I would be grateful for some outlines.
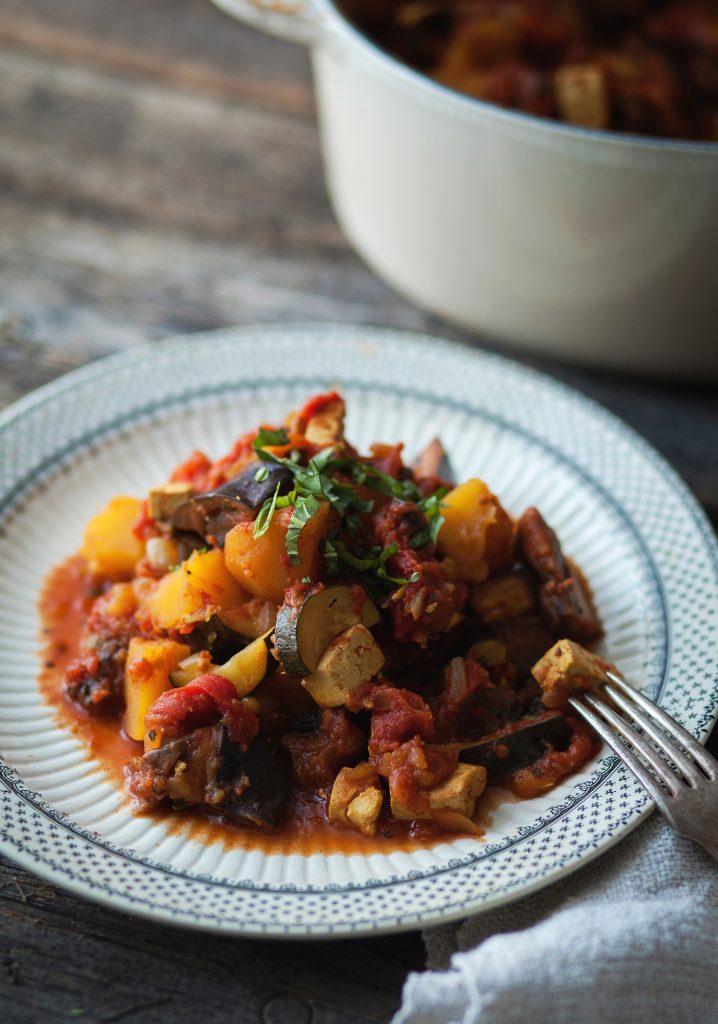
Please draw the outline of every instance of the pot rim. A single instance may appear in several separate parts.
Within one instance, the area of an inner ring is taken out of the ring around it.
[[[574,138],[591,143],[609,144],[617,148],[680,154],[686,153],[718,157],[718,142],[671,139],[605,130],[584,128],[506,108],[469,96],[442,84],[405,64],[386,51],[358,29],[338,8],[333,0],[309,0],[309,5],[320,17],[320,30],[312,45],[321,47],[327,40],[326,28],[341,36],[347,44],[358,47],[378,67],[388,71],[398,83],[448,107],[452,113],[468,119],[491,120],[503,125],[523,128],[568,140]]]

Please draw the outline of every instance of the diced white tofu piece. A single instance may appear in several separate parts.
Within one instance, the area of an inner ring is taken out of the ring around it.
[[[596,689],[609,681],[606,675],[608,669],[615,671],[612,665],[599,656],[588,651],[575,641],[564,639],[558,641],[533,667],[531,671],[542,690],[542,702],[546,707],[553,708],[563,705],[571,694],[576,692]]]
[[[394,818],[401,820],[411,820],[419,818],[432,819],[437,811],[452,811],[470,819],[475,812],[477,799],[485,789],[487,778],[486,770],[482,765],[458,764],[452,775],[442,783],[427,791],[429,802],[428,810],[422,814],[418,814],[400,803],[393,793],[391,796],[391,811]]]
[[[341,769],[334,782],[330,796],[328,807],[328,819],[336,824],[357,828],[366,834],[374,834],[383,799],[383,795],[379,785],[378,774],[368,762],[363,762],[355,767]]]
[[[345,404],[340,398],[326,406],[318,413],[310,418],[307,423],[304,432],[306,438],[310,443],[320,446],[328,446],[342,439],[344,435]]]
[[[383,801],[382,791],[377,787],[372,786],[360,793],[351,803],[347,809],[346,815],[349,822],[365,835],[376,835],[378,821]]]
[[[155,521],[169,523],[174,513],[193,493],[192,484],[181,482],[171,482],[164,485],[153,488],[149,491],[148,509],[150,517]]]
[[[369,630],[358,622],[332,640],[319,661],[316,670],[302,680],[302,684],[321,707],[336,707],[345,704],[349,696],[378,673],[384,664],[384,655]]]
[[[557,71],[554,78],[554,89],[556,101],[561,117],[569,123],[595,129],[607,128],[609,121],[609,108],[607,88],[604,74],[601,68],[592,64],[566,65]]]

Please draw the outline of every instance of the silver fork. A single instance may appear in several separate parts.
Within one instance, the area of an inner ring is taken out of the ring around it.
[[[603,687],[603,692],[643,733],[639,732],[596,694],[583,694],[568,700],[572,707],[614,751],[643,785],[675,831],[699,844],[718,861],[718,761],[670,716],[610,670],[607,674],[611,682]]]

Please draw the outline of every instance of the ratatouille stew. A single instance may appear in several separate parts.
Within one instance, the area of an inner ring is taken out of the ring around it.
[[[714,0],[339,0],[338,7],[367,35],[399,59],[447,86],[489,103],[593,129],[603,129],[676,138],[718,141],[718,3]]]
[[[420,842],[448,833],[480,834],[476,802],[488,784],[499,783],[523,799],[540,795],[583,766],[598,748],[595,737],[569,711],[570,692],[600,684],[606,663],[582,646],[602,633],[588,584],[537,509],[529,507],[515,520],[480,478],[455,484],[445,453],[436,439],[408,466],[400,444],[377,443],[361,455],[344,436],[345,401],[335,392],[316,396],[279,426],[263,426],[239,438],[229,453],[215,462],[197,450],[144,499],[117,496],[88,523],[80,556],[86,597],[74,655],[64,667],[64,692],[81,714],[125,734],[132,745],[125,775],[136,813],[200,809],[215,821],[276,834],[293,818],[311,813],[313,821],[382,840],[403,823],[405,839]],[[65,570],[61,566],[54,577],[61,592]]]

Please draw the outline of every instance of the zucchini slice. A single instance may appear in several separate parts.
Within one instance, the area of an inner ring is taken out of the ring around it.
[[[374,604],[367,599],[359,614],[355,609],[352,588],[337,584],[308,595],[301,607],[282,606],[278,613],[275,630],[275,645],[284,670],[289,676],[300,678],[310,675],[316,669],[323,654],[333,639],[360,621],[367,628],[379,622],[379,614]]]
[[[246,697],[278,666],[271,652],[272,628],[229,658],[222,666],[208,663],[206,654],[200,652],[185,659],[170,676],[173,685],[182,686],[207,673],[223,676],[233,682],[239,697]]]

